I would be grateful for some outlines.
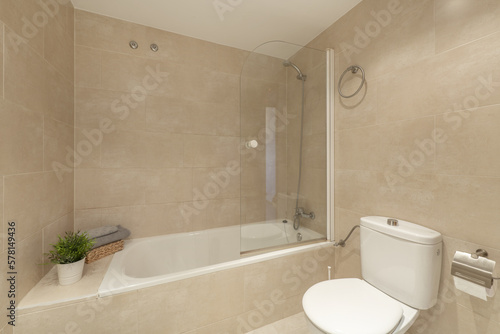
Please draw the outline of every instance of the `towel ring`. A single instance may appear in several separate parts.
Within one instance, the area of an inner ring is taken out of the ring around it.
[[[350,98],[356,95],[360,91],[363,86],[365,82],[365,74],[364,70],[361,66],[355,65],[348,67],[342,74],[339,80],[338,85],[338,92],[342,97],[346,98]],[[343,94],[341,89],[341,85],[343,78],[348,71],[350,71],[354,74],[358,72],[358,70],[361,70],[362,74],[362,81],[358,89],[352,94],[347,96]]]

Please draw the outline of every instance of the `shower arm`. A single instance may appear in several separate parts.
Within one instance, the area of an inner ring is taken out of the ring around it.
[[[355,225],[350,231],[346,238],[345,239],[341,239],[339,242],[335,242],[334,245],[335,247],[342,246],[340,247],[345,247],[347,241],[355,229],[360,227],[360,225]]]

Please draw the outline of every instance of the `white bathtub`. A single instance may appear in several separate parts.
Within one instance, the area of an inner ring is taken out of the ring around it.
[[[297,231],[293,230],[291,223],[283,224],[280,220],[270,222],[250,224],[242,226],[233,226],[189,233],[174,234],[147,238],[127,240],[123,251],[114,254],[110,265],[98,290],[99,296],[105,296],[157,285],[226,269],[232,268],[291,254],[318,247],[324,246],[328,242],[323,242],[274,251],[244,258],[240,258],[240,232],[242,250],[270,247],[285,244],[282,242],[297,243],[297,232],[302,234],[302,242],[317,239],[325,239],[320,234],[302,227]]]
[[[289,220],[277,220],[271,221],[241,225],[241,251],[244,252],[252,250],[278,246],[282,245],[291,244],[312,240],[320,239],[324,238],[324,236],[312,230],[302,227],[297,230],[293,229],[293,221]],[[287,223],[283,223],[283,221],[287,221]]]

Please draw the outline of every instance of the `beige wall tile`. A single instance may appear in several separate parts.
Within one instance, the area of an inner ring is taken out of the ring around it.
[[[68,162],[66,158],[69,153],[73,151],[74,133],[74,128],[66,124],[49,118],[45,118],[44,125],[44,138],[43,142],[44,150],[43,154],[44,164],[44,170],[48,171],[53,170],[57,170],[56,164],[62,164],[68,168],[72,168],[72,164]]]
[[[368,126],[370,127],[357,128],[337,131],[335,140],[336,168],[341,170],[345,169],[366,170],[376,170],[379,165],[377,162],[380,161],[378,152],[384,148],[380,144],[381,137],[380,128],[376,126]]]
[[[398,6],[391,13],[389,10],[394,2],[387,0],[379,0],[372,2],[363,2],[340,19],[326,31],[327,35],[326,40],[327,46],[335,48],[336,53],[343,52],[339,59],[340,73],[349,66],[353,64],[361,64],[369,74],[371,78],[375,78],[395,68],[402,68],[434,54],[433,1],[415,2],[408,0],[397,2]],[[387,14],[382,26],[372,15],[372,11],[379,14],[384,10]]]
[[[144,148],[147,154],[146,159],[148,168],[165,168],[182,167],[184,162],[183,147],[183,136],[178,134],[160,133],[148,133],[146,136],[146,147]]]
[[[221,45],[216,45],[216,61],[215,59],[216,69],[219,71],[228,73],[236,75],[240,75],[243,67],[248,56],[250,52],[242,50]]]
[[[482,333],[491,334],[497,332],[500,328],[498,323],[476,314],[470,310],[454,303],[441,305],[442,310],[438,310],[432,309],[428,311],[422,312],[416,322],[411,329],[413,333],[421,333],[423,332],[431,334],[446,333],[466,333],[477,334]]]
[[[13,328],[12,326],[8,325],[5,326],[5,327],[0,330],[0,333],[5,334],[13,334],[14,329]]]
[[[245,196],[252,197],[265,196],[266,192],[266,169],[264,165],[256,167],[241,168],[241,189]]]
[[[178,67],[173,64],[160,59],[156,60],[152,59],[102,51],[101,56],[102,65],[101,70],[101,80],[102,88],[115,91],[125,91],[131,93],[131,98],[137,102],[143,102],[147,95],[160,95],[172,97],[179,96],[180,91],[181,71]]]
[[[435,0],[435,7],[436,43],[436,52],[441,52],[467,43],[483,37],[495,32],[500,31],[500,25],[498,19],[500,12],[500,4],[490,1],[473,1],[469,0],[458,3],[448,0]]]
[[[258,52],[251,52],[248,56],[243,66],[241,73],[242,78],[247,79],[254,79],[277,83],[278,82],[282,82],[286,80],[286,69],[283,65],[283,59],[269,56]]]
[[[188,116],[188,102],[182,99],[159,96],[148,96],[146,99],[146,127],[148,131],[157,131],[179,133],[184,133],[189,126],[187,122]]]
[[[389,171],[397,171],[403,163],[402,161],[408,161],[414,168],[414,173],[432,173],[435,165],[435,154],[434,117],[426,117],[378,126],[376,130],[379,136],[378,147],[374,148],[375,160],[377,165],[376,169],[386,172]]]
[[[58,239],[58,236],[64,237],[65,232],[73,231],[74,227],[74,222],[73,211],[50,224],[46,226],[42,229],[42,245],[43,261],[48,262],[47,257],[44,255],[54,248],[50,245],[57,243]],[[53,266],[52,264],[48,263],[42,267],[43,275],[47,274]]]
[[[200,68],[193,66],[178,66],[172,70],[172,75],[168,77],[169,81],[175,85],[177,83],[182,90],[181,96],[187,99],[203,102],[233,104],[239,102],[240,82],[240,76],[215,71],[208,68]]]
[[[209,200],[207,207],[203,210],[201,210],[199,225],[198,230],[202,230],[223,227],[238,225],[240,224],[239,220],[240,214],[240,198],[231,199]]]
[[[305,196],[307,202],[311,202],[326,203],[326,169],[322,168],[303,168],[303,173],[301,181],[301,195]]]
[[[193,191],[192,170],[190,169],[171,168],[171,169],[152,170],[147,172],[146,188],[145,193],[147,204],[175,203],[193,200]]]
[[[75,209],[82,209],[99,208],[119,206],[145,204],[145,193],[146,187],[145,174],[139,170],[127,169],[112,170],[106,169],[77,169],[75,172]]]
[[[101,146],[101,166],[104,168],[144,168],[148,167],[147,154],[148,142],[146,136],[147,134],[142,132],[117,131],[106,135]]]
[[[68,29],[72,27],[72,32],[70,35],[71,39],[74,41],[75,22],[74,18],[75,14],[75,9],[72,3],[70,2],[66,4],[66,25],[68,28]]]
[[[141,130],[145,129],[145,105],[144,101],[136,101],[131,98],[130,94],[123,92],[118,92],[86,88],[75,88],[75,126],[84,129],[102,129],[102,119],[108,119],[112,121],[112,125],[109,127],[112,131],[120,129],[135,130]]]
[[[233,269],[192,278],[142,290],[139,296],[139,329],[149,333],[162,333],[166,327],[172,333],[180,333],[210,324],[238,314],[243,311],[243,269]],[[204,296],[201,300],[198,296]]]
[[[61,182],[55,172],[44,172],[42,173],[35,173],[6,176],[4,180],[4,216],[6,220],[13,220],[17,222],[17,240],[21,241],[37,231],[41,232],[42,228],[57,219],[73,211],[73,173],[61,174],[62,180]]]
[[[15,174],[20,173],[33,172],[41,170],[43,165],[43,117],[40,113],[32,112],[18,105],[5,100],[0,100],[0,117],[2,121],[0,125],[0,131],[5,138],[9,138],[9,140],[2,140],[0,147],[0,175]]]
[[[74,230],[88,230],[99,227],[103,226],[102,213],[102,208],[96,209],[87,209],[75,210],[74,215]]]
[[[353,278],[351,277],[361,278],[360,242],[359,235],[359,230],[355,230],[344,247],[337,247],[335,250],[335,264],[334,268],[335,278]],[[335,217],[336,224],[335,239],[337,241],[346,238],[352,227],[360,224],[360,218],[367,215],[345,210],[340,208],[336,208]]]
[[[336,94],[335,103],[335,125],[336,129],[347,129],[372,125],[376,124],[377,114],[377,81],[367,79],[367,80],[362,89],[357,95],[349,99],[342,98],[340,95]],[[359,86],[359,82],[352,78],[350,79],[343,80],[342,93],[352,94]]]
[[[240,175],[234,173],[232,169],[230,171],[226,168],[193,168],[193,186],[203,192],[210,194],[212,199],[219,198],[239,198],[240,194]]]
[[[4,43],[3,36],[4,26],[3,22],[0,21],[0,31],[2,35],[2,37],[0,37],[0,60],[1,64],[3,64],[4,52],[3,53],[4,47]],[[0,98],[3,98],[4,92],[3,86],[4,76],[4,69],[3,65],[1,66],[0,67]]]
[[[303,139],[303,162],[302,162],[305,167],[318,168],[326,168],[326,133],[320,133],[309,136],[304,136]]]
[[[239,103],[229,103],[227,104],[213,104],[211,110],[215,110],[216,118],[217,118],[216,125],[216,134],[223,136],[240,136],[240,129],[241,125],[240,120],[240,110]]]
[[[75,87],[82,87],[101,88],[101,50],[86,47],[75,45]]]
[[[401,70],[390,73],[381,78],[377,90],[379,116],[377,120],[379,123],[443,113],[499,103],[499,95],[495,94],[500,80],[500,71],[496,71],[499,49],[495,44],[499,42],[498,34],[494,34],[482,39],[438,55]],[[493,84],[487,84],[490,80]]]
[[[163,131],[177,133],[182,133],[233,136],[239,136],[239,108],[237,104],[214,103],[196,102],[182,99],[159,96],[148,96],[146,102],[146,117],[147,129],[150,131]]]
[[[159,204],[157,205],[148,205],[128,206],[98,209],[78,210],[75,213],[75,230],[87,230],[106,225],[120,225],[130,230],[131,234],[130,238],[140,238],[175,233],[187,232],[194,230],[190,225],[183,223],[178,204]]]
[[[4,97],[34,111],[46,111],[47,99],[46,79],[48,66],[41,56],[27,45],[22,43],[19,45],[7,42],[4,49]],[[5,31],[7,35],[13,33],[9,27],[6,27]],[[1,2],[5,6],[7,2],[5,0]],[[11,4],[13,9],[18,6]]]
[[[13,0],[2,0],[0,3],[0,20],[4,22],[9,28],[6,32],[7,34],[11,34],[15,33],[19,37],[8,37],[9,40],[17,40],[21,38],[27,41],[29,46],[33,48],[39,55],[43,55],[44,38],[44,28],[37,27],[33,19],[35,14],[41,11],[42,9],[38,3],[25,0],[21,1]]]
[[[16,286],[17,293],[16,296],[16,300],[20,301],[29,291],[43,276],[43,266],[41,265],[44,261],[42,254],[42,233],[40,230],[21,241],[17,241],[16,250],[16,268],[18,273],[20,273],[17,277],[18,280]],[[18,221],[17,226],[21,226],[21,222]]]
[[[21,299],[38,281],[43,275],[44,267],[40,265],[42,261],[43,244],[42,231],[44,227],[73,211],[73,176],[71,168],[52,173],[51,160],[64,161],[65,145],[73,146],[73,42],[71,38],[73,31],[73,26],[68,18],[68,8],[52,1],[46,8],[39,2],[1,0],[0,5],[0,26],[2,34],[0,41],[0,68],[1,91],[0,112],[3,120],[0,131],[8,138],[0,147],[0,175],[2,175],[2,210],[0,214],[6,221],[13,220],[17,221],[18,262],[19,280],[17,300]],[[36,23],[44,16],[48,18],[41,29]],[[67,226],[73,230],[72,223]],[[5,333],[13,331],[4,329]],[[27,43],[22,43],[21,38]]]
[[[66,8],[63,7],[59,9],[60,13],[64,13],[62,20],[63,20],[62,24],[56,19],[49,20],[44,29],[44,58],[61,73],[69,82],[73,83],[74,79],[74,58],[73,27],[68,30],[66,19]]]
[[[78,157],[77,159],[75,156],[75,161],[74,168],[99,168],[101,165],[101,158],[102,142],[104,139],[106,134],[95,130],[98,129],[83,129],[75,128],[74,141],[75,153]]]
[[[47,103],[45,114],[48,116],[72,126],[74,125],[74,92],[73,81],[68,81],[56,70],[52,66],[48,66],[46,76],[46,81],[45,83]]]
[[[209,136],[195,135],[184,135],[184,165],[188,167],[221,167],[226,166],[229,161],[239,161],[239,156],[238,152],[239,146],[239,139],[235,137]]]
[[[437,144],[437,171],[441,173],[451,174],[484,176],[495,177],[500,177],[500,158],[497,153],[500,151],[500,141],[498,127],[500,123],[500,106],[496,105],[470,111],[449,113],[436,117],[436,128],[444,130],[444,135],[441,143]]]
[[[443,223],[441,232],[452,237],[471,242],[481,243],[489,247],[494,247],[498,248],[498,232],[499,227],[496,221],[500,208],[497,200],[500,189],[500,178],[495,178],[477,177],[455,176],[439,175],[437,179],[438,185],[435,200],[438,205],[436,211],[436,215]]]
[[[237,317],[232,317],[223,320],[195,330],[187,333],[190,334],[206,334],[219,333],[228,334],[233,332],[237,329],[239,325]]]
[[[186,125],[184,133],[188,133],[204,135],[216,135],[220,126],[218,126],[218,122],[221,118],[219,111],[218,105],[213,103],[200,103],[192,102],[187,104]]]
[[[18,45],[10,43],[6,43],[4,58],[5,65],[4,82],[5,98],[17,103],[33,111],[43,111],[46,115],[71,125],[73,124],[73,89],[72,82],[65,79],[57,70],[47,63],[44,59],[25,44]],[[6,33],[10,33],[9,28]]]
[[[182,214],[181,207],[181,203],[177,203],[173,204],[169,204],[147,205],[145,208],[147,220],[140,216],[140,221],[132,227],[132,236],[135,238],[141,236],[151,236],[177,233],[181,233],[199,230],[201,226],[196,216],[191,219],[186,219]]]
[[[0,259],[0,269],[1,269],[3,273],[5,273],[9,271],[7,265],[8,254],[6,251],[2,251],[0,254],[2,256]],[[7,308],[10,302],[8,298],[8,294],[4,292],[0,298],[0,302],[2,307]],[[10,284],[7,280],[7,277],[0,282],[0,288],[7,292],[10,288]],[[0,325],[2,327],[6,326],[8,321],[11,320],[6,318],[1,320]],[[1,330],[0,333],[4,334]],[[11,327],[13,326],[9,326],[7,327]]]
[[[149,44],[141,43],[146,38],[146,27],[117,19],[80,10],[75,10],[75,45],[96,48],[103,50],[140,55],[144,55],[144,51],[149,50]],[[140,49],[134,50],[130,48],[129,43],[132,38],[140,43]]]
[[[25,315],[19,317],[19,324],[16,328],[16,333],[24,333],[43,332],[47,333],[54,332],[64,332],[68,330],[75,331],[79,330],[83,332],[113,332],[117,331],[121,333],[134,334],[138,333],[136,310],[137,300],[137,293],[133,292],[131,293],[96,299],[92,298],[85,301],[47,310],[42,312],[32,313]]]
[[[173,60],[182,63],[196,64],[199,66],[210,68],[216,68],[218,55],[217,50],[218,45],[209,42],[180,35],[173,35],[172,38],[174,44],[173,45],[172,52]]]
[[[6,228],[4,231],[4,224],[5,224],[9,223],[3,219],[4,215],[4,209],[3,205],[4,201],[3,191],[4,187],[3,176],[1,177],[0,188],[0,192],[1,190],[0,197],[0,203],[2,203],[2,205],[0,205],[0,217],[2,217],[2,223],[0,224],[2,231],[2,235],[0,239],[0,252],[3,252],[7,247],[6,243],[7,241],[8,236],[7,234],[8,230]],[[1,322],[0,325],[1,327]]]
[[[301,253],[295,254],[291,257],[285,257],[250,265],[245,267],[245,310],[251,311],[259,308],[258,305],[273,300],[273,296],[280,295],[279,299],[281,302],[275,303],[276,310],[279,314],[279,319],[283,316],[282,312],[287,309],[285,303],[281,303],[286,299],[301,296],[312,285],[327,278],[327,265],[333,266],[334,260],[334,251],[333,247],[326,247],[319,250],[309,251]]]
[[[440,205],[444,204],[438,201],[439,186],[436,176],[425,174],[417,174],[397,179],[395,183],[387,175],[377,172],[348,170],[350,171],[336,171],[335,179],[336,183],[335,196],[336,206],[354,212],[362,212],[371,215],[390,216],[410,221],[443,232],[445,222],[438,214]]]

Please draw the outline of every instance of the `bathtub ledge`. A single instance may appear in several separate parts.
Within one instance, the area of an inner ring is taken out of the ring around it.
[[[85,265],[83,276],[81,280],[73,285],[63,286],[58,285],[57,270],[56,265],[38,282],[20,302],[17,308],[20,315],[34,312],[53,307],[71,303],[85,299],[97,298],[98,294],[98,289],[103,279],[112,258],[112,255],[95,262]]]

